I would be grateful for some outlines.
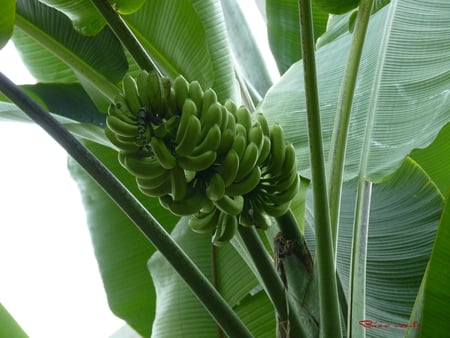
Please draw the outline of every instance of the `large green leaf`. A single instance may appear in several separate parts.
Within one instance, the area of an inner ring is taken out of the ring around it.
[[[179,0],[175,1],[147,1],[139,11],[124,18],[144,46],[165,74],[171,77],[181,74],[189,80],[198,80],[204,89],[211,87],[215,89],[220,100],[231,98],[238,102],[239,98],[227,41],[225,24],[219,0]]]
[[[450,193],[447,197],[447,202],[443,212],[433,249],[431,257],[424,280],[423,289],[418,300],[415,305],[416,315],[419,320],[418,328],[408,330],[409,337],[445,337],[448,333],[450,329],[450,323],[448,320],[448,305],[450,302],[450,293],[448,287],[450,280],[449,260],[450,256],[448,248],[450,244]],[[409,325],[414,326],[414,321]]]
[[[381,180],[398,168],[405,157],[412,149],[424,147],[431,143],[445,123],[450,122],[450,98],[448,86],[450,79],[450,24],[450,3],[445,0],[435,0],[427,2],[398,0],[393,2],[378,12],[371,18],[357,83],[350,125],[346,157],[346,179],[356,178],[360,169],[361,150],[364,143],[370,145],[367,178],[374,181]],[[306,109],[304,90],[302,63],[298,62],[290,68],[279,82],[268,93],[261,108],[270,122],[280,122],[283,126],[288,140],[296,145],[298,164],[302,175],[309,176],[310,172]],[[316,51],[325,156],[327,156],[344,68],[347,58],[352,35],[347,34]]]
[[[0,17],[0,51],[4,47],[9,40],[12,34],[14,25],[15,15],[15,8],[16,0],[4,0],[2,3],[2,14]]]
[[[258,284],[256,279],[241,257],[235,250],[231,244],[220,248],[215,248],[216,252],[215,259],[211,254],[211,235],[202,235],[192,232],[187,223],[187,217],[181,219],[172,233],[173,237],[208,278],[212,278],[212,269],[215,269],[218,287],[224,297],[253,333],[256,337],[273,337],[275,326],[273,308],[267,297],[261,290],[254,294],[252,292]],[[157,310],[152,332],[155,337],[213,337],[216,333],[216,325],[209,315],[183,281],[158,251],[153,255],[148,264],[149,270],[153,278],[157,294]]]
[[[101,89],[114,92],[114,89],[108,87],[108,82],[116,83],[120,81],[128,66],[121,44],[110,30],[106,28],[94,37],[86,37],[75,31],[71,24],[70,20],[61,13],[54,9],[44,5],[35,0],[27,1],[20,0],[17,4],[16,23],[18,27],[42,45],[41,49],[29,44],[27,40],[16,40],[16,44],[23,59],[33,75],[39,82],[59,82],[53,73],[63,71],[67,77],[67,69],[54,62],[56,56],[81,76],[86,78],[95,83]],[[56,69],[51,69],[55,63]],[[106,93],[112,96],[114,93]]]
[[[415,149],[411,154],[411,158],[415,160],[427,173],[434,184],[436,184],[439,189],[441,194],[445,196],[446,192],[450,190],[450,162],[448,159],[448,154],[450,154],[450,124],[447,124],[440,132],[438,136],[430,146],[424,149]]]
[[[443,198],[434,185],[430,183],[428,176],[414,161],[408,159],[392,177],[385,182],[373,185],[369,224],[366,287],[366,318],[359,318],[355,320],[371,320],[375,322],[389,324],[391,328],[371,329],[366,330],[369,337],[402,337],[405,330],[393,326],[407,323],[429,258],[443,206]],[[357,183],[355,179],[344,186],[343,193],[337,253],[337,269],[346,293],[348,293],[349,277],[349,268],[351,252],[355,197]],[[313,226],[312,199],[308,199],[307,225],[307,234],[310,239]],[[308,243],[314,248],[311,238]]]
[[[85,35],[95,35],[106,25],[105,21],[93,5],[90,0],[38,0],[41,2],[60,11],[70,18],[76,30]]]
[[[268,36],[271,49],[277,63],[278,69],[282,75],[290,66],[301,58],[300,28],[299,19],[298,0],[266,0],[266,9]],[[320,10],[313,4],[313,9],[314,29],[315,39],[319,38],[321,34],[325,32],[328,18],[328,13]]]
[[[2,304],[0,302],[0,337],[23,338],[27,338],[28,336],[19,325],[16,321]]]
[[[151,327],[155,311],[155,294],[152,282],[146,267],[146,262],[155,249],[144,236],[127,217],[97,185],[72,159],[69,163],[69,168],[72,175],[79,187],[87,215],[88,224],[91,235],[96,256],[111,310],[143,336],[148,337],[151,331]],[[117,152],[100,145],[87,142],[90,149],[129,189],[158,220],[169,231],[178,220],[161,207],[157,199],[147,197],[138,191],[135,179],[122,168],[117,160]]]

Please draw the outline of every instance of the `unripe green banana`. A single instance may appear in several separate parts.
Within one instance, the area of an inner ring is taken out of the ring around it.
[[[235,116],[227,109],[226,109],[228,120],[227,118],[228,123],[227,124],[226,129],[230,129],[234,131],[235,129],[236,123]]]
[[[138,73],[138,74],[136,78],[136,82],[137,90],[139,97],[143,107],[145,107],[149,110],[153,111],[151,104],[154,99],[154,97],[153,88],[149,88],[148,81],[149,74],[147,71],[143,70]]]
[[[195,155],[189,155],[177,158],[178,165],[185,170],[196,171],[196,172],[205,170],[214,164],[217,156],[216,152],[211,150],[212,151],[207,151],[201,154]]]
[[[234,116],[236,116],[237,108],[236,104],[230,99],[227,99],[224,104],[224,105],[230,113]]]
[[[174,79],[172,87],[173,87],[176,94],[175,98],[178,109],[178,111],[181,111],[183,107],[184,103],[189,96],[189,84],[185,78],[181,75],[179,75]]]
[[[216,124],[212,127],[211,127],[206,135],[194,149],[192,152],[193,155],[197,155],[211,150],[213,151],[217,151],[218,150],[221,143],[221,139],[222,137],[220,127]]]
[[[128,172],[137,178],[156,178],[160,176],[167,171],[162,167],[157,159],[150,157],[146,157],[140,158],[136,155],[119,153],[119,161],[122,165]]]
[[[218,224],[215,233],[213,234],[212,241],[215,246],[222,246],[228,243],[234,236],[237,230],[238,224],[237,217],[226,213],[221,213],[218,220]]]
[[[236,123],[235,126],[235,134],[243,136],[247,143],[248,141],[247,136],[248,138],[248,129],[247,131],[246,127],[239,123]]]
[[[265,163],[268,158],[269,158],[270,154],[271,145],[269,136],[264,136],[263,139],[263,143],[261,148],[259,157],[257,163],[257,165],[261,165],[265,167]]]
[[[127,102],[131,112],[135,115],[143,106],[142,102],[140,100],[136,84],[135,79],[128,74],[126,75],[125,75],[122,81],[124,96]]]
[[[112,104],[109,106],[108,110],[108,114],[117,116],[117,117],[126,122],[132,124],[136,123],[136,115],[130,111],[128,104],[125,99],[122,95],[117,95],[114,99]]]
[[[259,123],[257,122],[248,130],[248,134],[247,136],[249,144],[251,142],[256,144],[258,148],[258,151],[261,152],[264,140],[264,137],[262,129]]]
[[[252,123],[252,117],[250,111],[244,106],[242,106],[238,108],[236,112],[236,122],[242,124],[248,131],[251,127]]]
[[[200,113],[202,110],[202,106],[203,96],[204,94],[200,84],[198,81],[192,81],[189,85],[189,92],[188,94],[190,98],[194,101],[197,107],[197,109]]]
[[[182,111],[180,121],[178,128],[177,134],[175,139],[175,143],[179,143],[184,135],[185,132],[191,115],[197,116],[197,108],[194,102],[189,98],[187,99],[186,99],[182,107]]]
[[[175,139],[177,134],[178,128],[180,121],[180,116],[178,115],[173,115],[175,116],[171,116],[164,124],[164,128],[166,129],[167,134],[171,139]]]
[[[259,151],[257,145],[253,143],[249,143],[246,148],[244,153],[240,160],[240,164],[238,172],[236,178],[236,180],[240,180],[247,176],[256,166],[256,164],[258,160],[259,155]]]
[[[217,150],[218,155],[222,155],[226,153],[230,150],[233,145],[235,137],[235,130],[233,129],[228,129],[223,132],[222,132],[219,146]]]
[[[179,201],[174,201],[170,195],[165,195],[160,197],[159,200],[162,206],[169,210],[174,214],[178,216],[189,216],[199,211],[205,202],[205,196],[200,191],[191,189],[187,194],[183,200]]]
[[[239,158],[242,158],[246,150],[247,145],[247,141],[245,136],[241,135],[236,135],[233,142],[232,147],[233,150],[238,154]]]
[[[290,144],[286,145],[284,150],[285,154],[283,164],[279,172],[275,172],[269,171],[267,176],[263,178],[264,183],[271,186],[272,189],[276,190],[280,188],[283,189],[283,184],[286,186],[293,182],[296,175],[297,177],[296,158],[296,154],[294,146]]]
[[[162,181],[160,185],[151,188],[139,185],[139,181],[138,183],[138,187],[141,192],[148,196],[153,197],[159,197],[167,195],[171,193],[172,189],[170,179]]]
[[[264,211],[264,212],[273,217],[279,217],[283,215],[289,210],[290,202],[287,202],[280,204],[262,203],[262,207]]]
[[[233,196],[233,197],[226,195],[224,195],[221,199],[214,201],[213,201],[217,208],[223,212],[224,213],[236,216],[241,212],[243,208],[244,200],[242,196]]]
[[[246,176],[242,179],[238,181],[236,181],[226,188],[226,193],[231,196],[244,195],[249,193],[257,187],[260,181],[261,171],[259,167],[255,166],[251,172]]]
[[[181,201],[185,198],[188,188],[188,187],[183,169],[179,167],[176,167],[170,171],[172,189],[171,194],[173,200],[176,201]]]
[[[177,161],[173,154],[172,155],[171,151],[164,142],[164,141],[158,138],[154,137],[153,137],[150,142],[151,147],[156,157],[160,163],[163,168],[168,169],[172,169],[176,167]]]
[[[223,176],[218,173],[214,173],[212,176],[206,189],[206,195],[211,201],[215,201],[220,199],[224,196],[225,192],[225,185],[224,181],[222,177]]]
[[[228,120],[231,114],[228,111],[224,106],[220,105],[221,113],[221,123],[220,128],[222,132],[226,130],[228,127],[229,120],[228,122]],[[233,118],[234,120],[234,117]]]
[[[269,167],[271,172],[275,173],[279,173],[284,161],[285,151],[284,133],[282,127],[278,124],[273,124],[270,130],[271,146],[270,159],[270,163]]]
[[[217,96],[215,92],[215,91],[210,88],[204,91],[202,101],[202,109],[200,115],[201,119],[203,119],[203,115],[207,113],[209,106],[215,103],[217,103]]]
[[[216,169],[222,176],[224,180],[225,187],[230,186],[235,179],[239,168],[239,157],[235,150],[231,149],[230,150]]]
[[[202,128],[202,137],[205,137],[209,130],[211,128],[216,124],[220,127],[222,124],[222,112],[221,105],[218,103],[214,103],[209,106],[207,111],[206,114],[202,114],[201,119],[200,117]]]
[[[155,189],[159,187],[165,183],[169,183],[170,188],[167,193],[171,193],[172,189],[170,179],[171,181],[171,175],[170,170],[160,171],[160,173],[158,177],[155,173],[151,176],[141,177],[136,177],[136,181],[138,185],[139,186],[143,188],[151,190],[151,189]]]
[[[296,174],[293,184],[292,184],[283,190],[271,195],[270,194],[270,198],[271,202],[278,204],[288,203],[289,202],[294,198],[298,191],[299,187],[299,176],[297,175]]]
[[[161,117],[162,118],[167,119],[174,115],[176,112],[176,110],[173,111],[173,114],[169,109],[170,105],[171,107],[170,99],[171,87],[171,83],[170,79],[166,77],[162,77],[159,82],[161,90],[161,100],[159,110],[157,109],[156,111],[157,115]]]
[[[255,116],[255,120],[259,122],[262,129],[264,135],[270,137],[270,129],[267,121],[265,117],[262,113],[256,113]]]
[[[212,208],[209,212],[205,212],[199,211],[192,215],[188,222],[188,224],[193,231],[199,233],[211,233],[216,227],[219,219],[220,211],[216,208]]]
[[[178,156],[185,156],[190,154],[194,149],[198,143],[201,137],[201,127],[199,119],[194,115],[190,115],[188,122],[180,141],[176,146],[175,151]],[[179,129],[181,129],[181,123]]]
[[[106,124],[110,130],[114,132],[115,134],[127,137],[134,137],[136,138],[139,134],[139,129],[137,123],[131,124],[127,122],[126,122],[114,115],[108,115],[106,119]]]
[[[110,130],[108,126],[106,126],[104,131],[106,136],[110,142],[120,150],[122,150],[132,152],[138,151],[139,147],[135,142],[125,142],[122,140],[117,139],[117,137],[116,133],[111,130]]]

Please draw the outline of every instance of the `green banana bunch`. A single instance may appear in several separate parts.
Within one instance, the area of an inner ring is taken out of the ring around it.
[[[270,127],[261,112],[253,114],[244,106],[238,107],[229,99],[223,104],[218,102],[216,93],[211,89],[203,90],[197,81],[189,82],[180,75],[171,81],[152,72],[141,71],[135,79],[127,74],[122,81],[123,94],[117,96],[109,107],[106,121],[105,134],[112,144],[119,149],[119,162],[135,177],[139,189],[146,195],[158,198],[162,206],[179,216],[191,216],[189,225],[194,232],[212,234],[212,242],[218,246],[226,244],[234,235],[239,225],[266,228],[271,225],[270,216],[277,217],[288,211],[290,202],[297,192],[299,183],[296,167],[295,148],[291,145],[286,145],[282,128],[276,124]]]

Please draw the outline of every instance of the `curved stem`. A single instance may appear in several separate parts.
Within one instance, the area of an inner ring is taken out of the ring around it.
[[[329,209],[323,153],[323,148],[316,69],[315,58],[315,48],[311,2],[310,0],[299,0],[303,64],[308,121],[308,130],[312,175],[312,183],[314,206],[314,215],[317,249],[316,250],[319,292],[320,314],[320,332],[323,337],[335,337],[341,334],[341,327],[340,312],[337,289],[337,283]]]
[[[332,237],[336,255],[339,221],[340,203],[342,187],[344,167],[347,139],[352,105],[357,76],[366,33],[373,3],[373,0],[366,0],[361,2],[359,9],[348,59],[341,88],[340,99],[331,142],[328,163],[328,179],[330,210],[330,218],[332,230]]]
[[[0,90],[62,146],[86,171],[128,216],[140,230],[168,261],[186,283],[227,335],[234,337],[253,337],[243,323],[214,287],[187,255],[158,222],[110,171],[81,143],[55,120],[49,113],[44,110],[24,92],[0,72]]]
[[[117,37],[123,44],[139,66],[141,68],[148,71],[156,71],[160,76],[161,74],[156,65],[144,48],[137,39],[133,33],[128,27],[119,14],[114,9],[108,0],[91,0],[92,3],[102,15],[111,29]]]

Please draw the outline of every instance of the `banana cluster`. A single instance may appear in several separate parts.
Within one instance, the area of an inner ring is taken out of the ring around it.
[[[178,216],[191,216],[189,223],[193,230],[200,233],[213,233],[213,243],[218,246],[227,243],[234,235],[239,225],[266,228],[271,224],[268,216],[280,216],[288,210],[290,202],[297,192],[299,181],[296,169],[295,148],[291,145],[285,144],[283,130],[277,123],[270,127],[262,113],[251,114],[245,106],[237,107],[230,99],[223,104],[218,102],[215,92],[211,89],[203,90],[197,81],[188,82],[180,75],[173,82],[152,72],[141,71],[135,79],[127,75],[123,80],[123,94],[116,97],[108,110],[105,133],[108,138],[119,150],[119,161],[136,179],[139,189],[148,196],[159,197],[160,204]]]

